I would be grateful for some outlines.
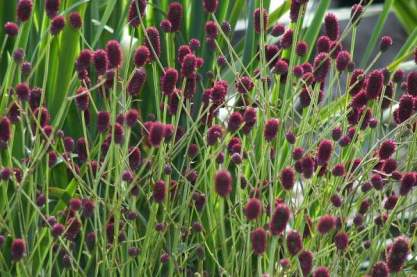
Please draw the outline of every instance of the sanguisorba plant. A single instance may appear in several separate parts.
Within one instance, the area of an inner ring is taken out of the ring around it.
[[[417,273],[415,257],[417,182],[415,153],[417,149],[417,72],[406,73],[399,69],[401,63],[417,56],[413,51],[417,39],[411,35],[391,64],[375,69],[374,63],[394,43],[389,36],[379,38],[383,24],[393,1],[387,1],[369,44],[377,54],[371,63],[365,52],[362,69],[353,63],[353,56],[364,54],[355,45],[357,27],[372,1],[354,5],[347,27],[341,31],[336,15],[326,12],[331,0],[321,0],[313,14],[306,15],[308,0],[289,0],[272,13],[268,13],[270,1],[184,0],[180,1],[150,0],[21,0],[1,2],[0,61],[0,268],[1,276],[191,276],[361,276],[413,276]],[[244,37],[233,35],[239,16],[243,16],[247,25]],[[288,9],[291,21],[287,26],[277,21]],[[342,41],[351,41],[350,49],[344,48]]]

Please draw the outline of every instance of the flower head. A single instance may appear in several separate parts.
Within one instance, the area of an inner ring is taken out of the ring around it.
[[[232,189],[232,177],[229,171],[225,170],[220,170],[216,173],[214,182],[215,184],[215,190],[218,195],[222,197],[226,197],[231,193]]]

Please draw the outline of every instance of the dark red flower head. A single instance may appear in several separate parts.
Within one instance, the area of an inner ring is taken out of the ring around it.
[[[280,41],[280,45],[283,49],[287,49],[291,47],[293,40],[293,30],[289,29],[283,34]]]
[[[146,80],[147,76],[145,69],[142,66],[141,68],[135,69],[134,73],[131,79],[128,84],[127,91],[130,95],[138,95],[140,92]]]
[[[254,253],[259,256],[263,254],[265,252],[267,245],[267,236],[266,232],[263,228],[259,227],[251,232],[250,235],[251,242]]]
[[[296,136],[292,131],[288,131],[285,135],[285,137],[288,143],[291,144],[295,144],[296,140]]]
[[[314,60],[314,69],[313,73],[316,81],[320,82],[324,82],[325,79],[329,71],[330,67],[330,59],[327,54],[323,53],[319,53]]]
[[[254,12],[253,16],[254,24],[255,31],[258,33],[261,33],[261,29],[263,30],[267,30],[268,26],[269,17],[268,13],[265,9],[257,8]]]
[[[181,67],[181,75],[187,78],[193,78],[196,70],[197,64],[197,59],[195,55],[193,54],[187,54],[183,59],[183,61]]]
[[[254,84],[250,77],[246,76],[244,76],[236,80],[236,88],[239,93],[244,94],[251,91],[254,87]]]
[[[296,54],[301,57],[305,56],[307,54],[308,50],[308,45],[307,43],[303,41],[299,41],[296,46]]]
[[[19,20],[23,22],[27,21],[30,17],[32,12],[33,5],[32,0],[19,0],[19,2],[17,4],[17,16]]]
[[[167,19],[162,19],[164,20],[161,20],[160,24],[160,28],[162,31],[167,33],[172,32],[172,26],[171,22]]]
[[[270,230],[273,235],[279,235],[284,232],[290,217],[290,210],[288,207],[285,203],[281,203],[276,206],[276,207],[270,221],[269,226]]]
[[[401,237],[396,238],[392,245],[392,246],[388,253],[387,262],[388,267],[390,272],[393,273],[398,272],[401,270],[403,265],[406,260],[410,250],[410,243],[408,238],[403,236],[399,236]]]
[[[264,134],[264,138],[269,142],[273,140],[276,136],[278,131],[278,128],[280,124],[280,120],[275,118],[274,118],[267,120],[267,122],[265,123]]]
[[[129,150],[129,165],[132,170],[137,170],[139,169],[142,162],[141,152],[139,148],[138,147],[134,147],[130,149]]]
[[[74,142],[73,138],[69,137],[65,137],[63,140],[64,147],[65,151],[70,152],[72,152],[74,148]]]
[[[352,76],[349,83],[350,88],[349,91],[350,95],[355,96],[363,87],[365,79],[364,76],[364,71],[361,69],[355,69],[352,74]]]
[[[119,42],[115,40],[111,40],[107,42],[106,46],[106,50],[107,56],[109,63],[109,67],[112,68],[118,68],[121,66],[123,57],[122,52],[122,50]]]
[[[230,132],[234,132],[238,130],[241,126],[243,122],[243,118],[240,112],[233,112],[230,116],[228,122],[228,129]]]
[[[171,2],[168,8],[167,17],[167,18],[171,23],[171,32],[176,32],[180,30],[183,14],[183,9],[182,5],[178,2]]]
[[[317,268],[316,269],[313,273],[313,277],[330,277],[330,274],[329,269],[323,266],[321,266]]]
[[[395,121],[399,124],[407,120],[414,112],[414,101],[412,95],[407,94],[400,96],[399,107],[395,112],[394,115]]]
[[[411,190],[417,183],[417,177],[415,173],[413,172],[403,173],[401,180],[399,193],[403,196],[407,195]]]
[[[349,241],[349,237],[347,233],[344,232],[340,232],[336,234],[334,238],[334,242],[338,250],[344,250],[348,247]]]
[[[229,171],[225,170],[220,170],[216,173],[214,182],[215,184],[215,190],[218,195],[222,197],[226,197],[231,193],[232,189],[232,177]]]
[[[370,181],[373,187],[377,190],[382,190],[385,184],[385,183],[382,177],[378,174],[374,174],[371,178]]]
[[[69,16],[69,25],[74,29],[80,29],[82,26],[82,20],[81,16],[79,12],[71,12]]]
[[[383,52],[387,51],[392,45],[393,44],[393,40],[392,40],[391,36],[384,36],[381,38],[380,45],[380,51]]]
[[[313,174],[315,169],[315,163],[314,159],[310,156],[305,156],[301,161],[301,167],[304,178],[308,179],[312,177]]]
[[[191,47],[188,45],[182,45],[178,47],[177,53],[177,57],[180,64],[184,63],[183,62],[184,57],[188,54],[192,54],[193,53]]]
[[[380,261],[373,265],[370,275],[371,275],[371,277],[387,277],[390,275],[388,266],[387,265],[384,261]]]
[[[62,235],[63,234],[65,230],[65,226],[64,225],[59,223],[55,223],[52,227],[52,228],[51,232],[54,237],[58,237]]]
[[[287,74],[288,70],[288,65],[287,61],[283,60],[284,59],[279,59],[274,66],[274,72],[275,72],[280,75],[284,75]]]
[[[19,122],[21,113],[21,109],[16,103],[12,103],[8,110],[7,116],[13,124],[17,124],[15,123]]]
[[[129,127],[133,127],[136,124],[139,117],[139,112],[135,109],[131,109],[127,111],[125,116],[126,122],[126,123]]]
[[[146,29],[146,35],[147,35],[145,44],[151,52],[151,59],[154,60],[158,57],[160,56],[161,50],[160,35],[158,30],[154,27],[150,27]],[[156,58],[155,56],[156,54]]]
[[[281,184],[285,190],[291,190],[293,187],[295,183],[295,172],[293,168],[291,167],[286,167],[281,171],[280,178]]]
[[[332,138],[334,141],[338,141],[341,137],[343,133],[342,134],[342,130],[341,127],[335,127],[332,131]]]
[[[140,18],[142,18],[145,14],[147,2],[146,0],[132,0],[129,7],[128,21],[131,26],[134,27],[138,27],[140,24]]]
[[[89,67],[92,59],[92,55],[93,55],[92,51],[88,49],[85,49],[81,51],[77,59],[76,64],[76,70],[80,72],[86,70],[88,70]]]
[[[352,6],[351,13],[351,20],[353,25],[357,25],[359,22],[361,15],[362,17],[363,10],[363,6],[359,4],[356,4]]]
[[[217,37],[218,33],[218,31],[216,23],[213,21],[207,21],[205,25],[205,32],[207,37],[213,39],[215,39]]]
[[[407,91],[410,95],[417,96],[417,71],[414,71],[410,73],[407,78]]]
[[[17,48],[17,49],[13,51],[13,59],[17,64],[21,64],[23,61],[25,57],[25,51],[21,48]]]
[[[261,215],[262,211],[262,203],[259,199],[255,198],[250,198],[247,203],[244,209],[244,211],[245,215],[248,220],[254,220],[258,218]]]
[[[377,99],[381,94],[383,88],[384,78],[383,73],[379,70],[374,70],[369,74],[366,87],[366,93],[369,99]]]
[[[338,39],[339,35],[339,23],[337,19],[335,14],[331,13],[330,13],[326,15],[324,24],[325,26],[325,30],[327,35],[331,40],[335,41]]]
[[[227,21],[223,21],[221,25],[221,29],[223,32],[223,33],[227,35],[228,34],[232,31],[232,28],[229,22]]]
[[[72,198],[74,199],[70,199],[69,204],[70,209],[73,211],[78,211],[81,207],[81,200],[77,198]]]
[[[87,218],[92,216],[94,213],[95,206],[95,202],[93,200],[87,199],[82,199],[82,215]]]
[[[53,18],[56,16],[59,10],[61,0],[46,0],[45,3],[45,9],[48,16],[48,17]]]
[[[395,71],[393,75],[393,82],[398,83],[396,84],[401,84],[402,80],[403,82],[404,76],[404,71],[401,69],[399,69]]]
[[[147,62],[148,64],[151,53],[147,46],[142,45],[138,47],[135,52],[134,59],[135,64],[137,68],[144,66]]]
[[[19,83],[21,84],[17,84],[15,89],[18,97],[21,101],[27,101],[29,98],[30,90],[29,86],[25,83]]]
[[[98,75],[103,75],[106,73],[108,66],[108,61],[107,54],[104,50],[100,49],[96,51],[95,51],[93,55],[93,61],[96,71]]]
[[[303,250],[299,255],[298,258],[303,275],[306,276],[310,273],[313,267],[313,254],[312,252],[307,250]]]
[[[316,44],[317,51],[320,53],[329,53],[330,50],[330,46],[331,42],[329,38],[330,37],[324,36],[320,36],[317,41]]]
[[[299,18],[299,14],[301,6],[303,3],[302,1],[298,0],[293,0],[291,1],[290,12],[290,18],[292,22],[297,22],[298,18]]]
[[[192,38],[189,43],[189,47],[193,50],[195,51],[196,50],[199,48],[200,48],[201,45],[200,40],[196,39],[197,38]]]
[[[80,110],[84,111],[88,110],[89,104],[89,93],[88,89],[84,88],[85,87],[80,87],[76,92],[76,96],[75,101],[77,106]]]
[[[219,139],[223,136],[223,130],[221,126],[219,125],[214,125],[208,129],[207,136],[207,141],[208,145],[212,145],[216,144]]]
[[[206,11],[210,13],[215,13],[217,9],[218,5],[218,0],[203,0],[203,5]]]
[[[175,90],[178,79],[178,71],[174,68],[167,68],[164,73],[164,74],[161,78],[161,88],[165,95],[171,95],[174,91]]]
[[[51,22],[50,31],[52,35],[56,35],[60,33],[63,30],[65,26],[65,20],[64,16],[55,16],[52,20]]]
[[[257,113],[256,109],[252,107],[246,107],[246,108],[243,114],[244,121],[247,125],[248,124],[254,125],[256,123]]]
[[[271,33],[272,36],[277,37],[281,36],[285,31],[285,25],[281,23],[279,23],[275,24],[272,28]]]
[[[198,155],[199,151],[198,145],[193,143],[191,144],[190,144],[187,151],[187,155],[192,159],[196,157]]]
[[[392,210],[396,205],[398,201],[398,196],[394,194],[388,197],[384,203],[384,209],[388,210]]]
[[[360,92],[353,96],[351,103],[351,104],[354,109],[358,109],[362,108],[362,107],[367,105],[369,98],[368,100],[368,96],[364,90],[361,90]]]
[[[396,146],[397,148],[396,142],[393,140],[385,140],[381,145],[378,151],[378,154],[381,160],[384,160],[389,158],[396,150]]]
[[[13,37],[17,35],[19,30],[19,28],[17,24],[13,22],[6,22],[4,26],[5,33],[9,36]]]
[[[304,71],[302,66],[300,65],[298,65],[294,67],[293,70],[293,74],[298,78],[302,77],[304,75]]]
[[[103,133],[104,132],[109,128],[110,124],[110,114],[109,112],[101,111],[97,113],[97,129],[99,133]]]
[[[332,171],[332,173],[334,176],[338,176],[339,177],[344,176],[345,172],[345,168],[343,164],[340,163],[335,165]]]
[[[336,222],[335,217],[330,215],[323,215],[325,216],[320,217],[319,221],[317,225],[317,229],[319,233],[323,235],[329,232],[333,229],[335,228]]]
[[[78,160],[82,163],[86,161],[87,157],[87,147],[86,140],[82,137],[78,139],[76,145],[76,149],[78,156]]]
[[[151,145],[158,148],[164,138],[164,135],[165,129],[163,124],[159,122],[152,122],[149,131],[148,140]]]
[[[11,256],[14,261],[18,261],[22,259],[26,254],[26,244],[24,240],[19,238],[18,239],[14,239],[11,245]]]
[[[119,123],[116,122],[114,126],[114,130],[113,132],[114,138],[114,142],[117,144],[123,144],[124,140],[124,132],[123,125]]]
[[[322,140],[318,146],[317,155],[318,164],[320,165],[324,165],[325,164],[330,160],[333,149],[333,145],[332,141],[328,140]]]
[[[337,70],[341,72],[345,70],[348,66],[351,61],[351,56],[349,52],[347,51],[340,51],[337,56],[336,61],[336,66]]]
[[[10,121],[7,117],[4,117],[0,119],[0,143],[3,144],[7,144],[7,143],[10,139],[11,136]]]
[[[162,180],[160,180],[156,182],[153,188],[153,198],[156,203],[161,203],[164,201],[166,192],[166,186],[164,181]]]
[[[301,250],[302,250],[303,246],[302,238],[299,232],[295,231],[289,231],[287,235],[286,242],[287,248],[289,253],[293,256],[297,255]]]

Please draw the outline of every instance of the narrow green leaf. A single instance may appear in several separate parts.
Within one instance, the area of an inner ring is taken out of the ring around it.
[[[396,0],[394,4],[394,10],[397,15],[397,18],[401,23],[408,33],[412,32],[415,26],[417,26],[417,11],[414,6],[412,2],[408,0]]]
[[[415,27],[411,34],[409,36],[406,42],[405,42],[400,50],[395,57],[393,62],[388,67],[390,71],[392,71],[396,69],[399,65],[400,64],[410,56],[411,52],[413,49],[417,44],[417,27]]]
[[[331,2],[330,0],[322,0],[324,1],[320,1],[319,5],[315,11],[313,20],[308,29],[304,37],[304,41],[306,41],[308,45],[312,46],[316,40],[320,32],[321,27],[324,16]],[[313,47],[309,47],[309,51],[307,55],[305,55],[304,60],[305,61],[309,59],[314,49]]]
[[[383,10],[381,14],[378,19],[377,23],[374,28],[372,32],[371,38],[370,38],[366,49],[365,52],[362,57],[361,63],[361,67],[365,66],[369,60],[372,53],[377,43],[385,23],[391,9],[394,2],[394,0],[386,0],[384,4]]]
[[[110,18],[114,9],[115,5],[118,2],[115,0],[110,0],[106,2],[106,8],[104,13],[101,19],[100,18],[100,23],[101,23],[97,31],[96,29],[94,39],[92,43],[93,48],[97,43],[103,31],[105,26]],[[98,21],[98,18],[94,18],[97,19]]]
[[[280,19],[290,8],[291,0],[287,0],[277,8],[271,13],[269,19],[270,17],[269,23],[271,26],[276,23],[276,21]]]
[[[248,4],[247,15],[247,24],[245,38],[245,46],[243,54],[243,63],[244,65],[248,65],[253,56],[253,54],[255,46],[255,35],[253,25],[253,14],[256,5],[255,0],[249,0]]]

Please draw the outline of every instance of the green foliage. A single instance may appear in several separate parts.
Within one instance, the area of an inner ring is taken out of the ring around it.
[[[65,17],[67,26],[57,35],[50,34],[51,20],[45,12],[45,0],[34,0],[33,12],[27,23],[16,20],[16,1],[0,1],[0,27],[8,21],[19,22],[19,34],[10,38],[0,28],[0,120],[7,116],[12,119],[11,108],[17,106],[19,114],[11,126],[11,138],[5,146],[0,139],[0,233],[6,238],[0,249],[0,276],[182,276],[190,274],[216,276],[302,276],[302,270],[297,255],[290,255],[285,239],[290,228],[303,234],[302,247],[314,253],[314,270],[319,266],[327,266],[334,276],[364,276],[384,254],[387,242],[400,234],[410,237],[410,246],[415,246],[415,230],[410,215],[415,207],[415,188],[407,195],[398,195],[399,183],[390,172],[383,172],[380,165],[386,162],[377,157],[381,144],[389,139],[395,140],[397,149],[392,156],[398,163],[398,173],[416,172],[417,133],[415,112],[401,123],[393,120],[401,84],[386,82],[380,96],[357,109],[353,108],[350,93],[352,72],[336,70],[336,59],[331,59],[326,81],[322,84],[315,76],[321,64],[315,64],[316,39],[323,30],[323,20],[332,1],[322,0],[307,14],[305,5],[300,11],[299,19],[285,27],[293,29],[293,41],[287,49],[279,49],[274,57],[267,57],[266,46],[276,44],[282,39],[270,36],[269,30],[290,10],[291,0],[286,1],[269,14],[269,24],[256,34],[254,11],[260,7],[268,11],[273,0],[250,0],[220,1],[216,13],[205,12],[202,0],[178,0],[184,8],[180,31],[175,33],[160,32],[162,55],[145,65],[146,81],[138,96],[126,92],[136,69],[133,60],[136,48],[149,40],[144,29],[158,25],[167,15],[169,0],[150,0],[137,28],[128,25],[129,0],[62,0],[59,14]],[[388,15],[393,7],[411,34],[391,63],[386,65],[391,73],[411,58],[417,42],[417,29],[414,25],[415,2],[387,0],[366,49],[355,49],[356,27],[349,21],[337,40],[351,40],[351,54],[365,51],[361,63],[367,77],[382,53],[372,57]],[[197,73],[195,95],[189,99],[184,94],[189,79],[181,77],[176,85],[179,106],[171,112],[167,109],[173,99],[162,92],[161,78],[168,67],[181,71],[177,50],[193,38],[199,39],[201,47],[193,52],[204,61]],[[75,63],[82,49],[94,51],[105,48],[108,40],[120,41],[123,51],[123,66],[101,76],[90,66],[87,79],[80,78]],[[303,160],[313,160],[312,176],[297,172],[293,190],[284,189],[281,173],[285,167],[299,168],[301,162],[294,159],[293,152],[298,146],[304,149]],[[49,122],[31,107],[31,101],[19,99],[15,88],[20,82],[43,91],[40,102],[50,114]],[[288,204],[291,214],[283,235],[273,235],[269,229],[274,208],[281,202]],[[333,140],[331,156],[327,162],[319,165],[318,144],[329,138],[337,126],[350,141],[346,146],[339,140]],[[257,108],[256,119],[232,131],[228,120],[232,112],[243,112],[249,107]],[[221,169],[231,172],[232,190],[225,198],[215,191],[215,175]],[[251,231],[263,227],[268,233],[265,252],[258,256],[254,255]],[[317,223],[328,213],[340,219],[340,229],[321,235],[317,230]],[[255,196],[262,204],[260,217],[250,221],[245,213],[247,201]],[[23,260],[14,261],[10,250],[16,238],[23,238],[27,247]],[[384,178],[385,186],[380,190],[361,191],[361,186],[378,173]],[[18,47],[25,50],[25,60],[33,66],[28,76],[21,71],[22,63],[14,61],[13,54]],[[333,238],[340,230],[349,234],[349,248],[343,252],[336,249]],[[228,88],[220,104],[207,100],[208,91],[224,88],[218,81],[227,82]],[[219,33],[211,46],[206,41],[205,24],[209,20],[213,21]],[[76,104],[82,97],[76,94],[80,87],[86,87],[89,104],[88,111],[82,111]],[[80,31],[68,25],[69,14],[77,11],[84,20]],[[154,146],[150,130],[162,123],[164,140]],[[98,130],[98,111],[108,112],[110,120],[107,130]],[[294,74],[295,67],[308,62],[315,63],[312,71],[301,77]],[[382,206],[391,193],[397,193],[399,201],[391,211]],[[133,167],[130,160],[134,146],[141,150],[141,166]],[[276,73],[272,59],[289,62],[287,72]],[[402,276],[416,275],[415,261],[405,262]],[[133,108],[139,111],[138,118],[128,127],[124,116]],[[216,143],[210,144],[207,138],[217,124],[222,131]],[[300,57],[295,48],[300,40],[308,44],[307,54]],[[156,185],[159,180],[165,184],[163,201],[158,203]],[[266,139],[271,120],[280,123],[272,139]],[[244,76],[252,82],[253,87],[239,91],[239,80]],[[53,235],[54,219],[65,226],[64,234]],[[346,165],[344,176],[332,175],[332,170],[338,164]],[[364,222],[360,227],[350,222],[359,213],[363,213]],[[342,197],[340,209],[328,201],[336,194]],[[379,226],[374,218],[387,214],[386,224]],[[359,210],[364,200],[369,200],[371,205],[366,213]],[[226,20],[231,25],[231,33],[226,33],[221,27]],[[68,136],[75,140],[74,150],[68,150]],[[288,269],[280,264],[282,258],[289,258]],[[108,86],[110,72],[117,76],[112,84]],[[392,105],[382,109],[381,102],[389,100]],[[11,177],[4,177],[4,169],[11,169]],[[117,130],[123,133],[123,139],[117,142]],[[82,200],[80,210],[75,207],[76,200]],[[312,20],[307,28],[304,23],[307,17]],[[378,123],[369,128],[370,118]],[[194,157],[190,153],[193,146],[197,149]],[[236,30],[243,22],[246,30]],[[174,133],[168,138],[169,125]],[[358,111],[356,123],[351,117]],[[162,263],[166,253],[170,260]],[[200,209],[202,198],[206,204]],[[96,240],[91,244],[92,232]],[[363,246],[370,239],[370,247]],[[76,237],[70,237],[75,228]]]

